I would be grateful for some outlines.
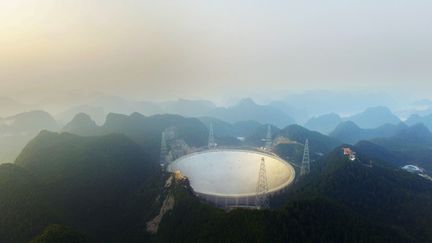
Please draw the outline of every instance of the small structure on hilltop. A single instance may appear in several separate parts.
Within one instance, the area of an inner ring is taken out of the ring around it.
[[[343,148],[344,154],[344,156],[346,156],[350,159],[348,160],[355,161],[356,159],[356,152],[355,152],[350,148]]]

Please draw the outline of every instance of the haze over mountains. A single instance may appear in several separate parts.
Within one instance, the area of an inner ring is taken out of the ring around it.
[[[400,135],[405,131],[420,124],[430,128],[429,115],[421,115],[432,103],[425,100],[420,101],[414,105],[422,105],[422,110],[403,121],[392,112],[389,108],[382,106],[369,107],[360,112],[347,116],[331,113],[306,119],[308,111],[296,108],[282,101],[272,102],[266,105],[261,105],[249,98],[243,99],[231,106],[219,106],[210,101],[181,99],[177,101],[135,102],[118,97],[103,96],[95,99],[88,104],[72,107],[54,116],[42,111],[32,111],[0,119],[1,162],[13,162],[24,147],[39,131],[46,130],[72,133],[83,136],[89,136],[106,135],[112,133],[124,133],[141,145],[150,144],[152,140],[157,140],[164,128],[177,124],[177,132],[181,134],[193,127],[197,134],[185,140],[195,145],[202,145],[206,143],[206,131],[212,123],[217,134],[220,144],[233,145],[241,143],[239,138],[248,140],[254,133],[267,124],[274,125],[274,136],[283,136],[278,133],[291,125],[296,124],[330,137],[344,143],[355,144],[363,140],[376,141],[381,141],[380,146],[389,142],[382,142],[384,138],[391,138],[399,136],[408,136],[410,132]],[[178,125],[182,119],[187,124],[191,122],[181,116],[188,117],[196,124],[183,127]],[[264,137],[265,128],[258,136]],[[153,127],[152,123],[159,124],[159,128]],[[156,114],[174,114],[178,115],[155,115]],[[152,148],[157,151],[157,144]],[[156,157],[158,153],[151,152]],[[322,154],[326,151],[317,151]],[[428,154],[427,150],[422,152]]]
[[[11,124],[12,116],[4,116],[0,120],[0,138],[4,151],[0,159],[4,162],[12,162],[26,143],[40,130],[45,129],[53,131],[72,131],[76,130],[73,126],[84,127],[88,130],[82,129],[80,135],[91,134],[100,131],[99,126],[105,126],[107,116],[112,113],[129,115],[136,112],[149,116],[157,114],[176,114],[187,117],[194,117],[199,119],[209,126],[210,120],[215,123],[216,128],[221,129],[221,135],[229,131],[241,138],[247,136],[249,131],[238,132],[238,126],[246,127],[250,130],[255,128],[259,125],[272,124],[279,128],[283,128],[291,124],[298,124],[315,131],[337,138],[342,141],[353,144],[361,140],[394,135],[396,128],[403,120],[394,113],[400,113],[403,107],[411,106],[410,114],[413,114],[404,122],[410,126],[421,123],[430,129],[432,125],[432,120],[427,112],[432,106],[432,102],[425,100],[421,100],[410,105],[401,106],[393,112],[385,106],[361,107],[367,105],[361,103],[359,99],[367,97],[371,100],[379,100],[378,96],[368,95],[353,96],[349,105],[338,106],[336,101],[341,98],[347,98],[345,94],[341,94],[317,91],[291,96],[287,99],[260,104],[249,98],[242,99],[230,105],[218,105],[208,100],[193,100],[181,99],[174,101],[133,101],[125,98],[110,96],[97,96],[92,98],[88,97],[80,103],[76,102],[72,105],[63,104],[64,110],[51,115],[44,113],[45,118],[40,117],[41,112],[32,112],[18,116],[18,120],[23,120],[28,123],[32,120],[33,131],[28,131],[23,128],[18,133],[14,126],[20,126]],[[2,114],[8,114],[12,112],[32,111],[36,107],[51,107],[45,103],[26,105],[9,98],[1,98],[0,103]],[[325,102],[328,111],[341,111],[340,115],[334,112],[321,115],[313,115],[320,111],[325,111],[324,107],[317,109]],[[315,101],[316,108],[307,100]],[[388,99],[384,97],[383,102],[389,103]],[[346,115],[351,107],[351,114]],[[236,143],[236,141],[224,141],[231,143]],[[334,94],[337,98],[329,98]],[[345,123],[349,121],[354,123]]]
[[[402,121],[386,107],[370,107],[362,112],[345,117],[342,117],[334,113],[333,113],[311,118],[305,125],[308,128],[316,130],[321,132],[327,134],[335,129],[341,122],[346,121],[351,121],[358,125],[359,127],[367,129],[373,129],[386,124],[395,125]]]
[[[133,102],[120,98],[100,97],[95,102],[69,108],[55,116],[43,111],[32,111],[0,118],[0,197],[4,200],[0,207],[0,241],[5,243],[26,242],[33,238],[35,242],[63,242],[59,239],[78,239],[82,242],[193,242],[199,241],[212,242],[266,242],[307,241],[330,242],[347,240],[351,242],[426,242],[432,240],[430,207],[432,200],[432,134],[428,127],[428,118],[421,111],[404,121],[387,107],[373,106],[349,115],[333,113],[311,117],[306,110],[298,109],[281,101],[261,105],[250,99],[243,99],[232,105],[220,106],[206,100],[189,100],[146,102]],[[179,179],[159,169],[159,162],[162,132],[168,135],[174,158],[207,147],[210,125],[214,130],[216,143],[222,147],[263,147],[269,124],[273,141],[273,152],[293,165],[299,174],[306,138],[310,143],[311,175],[302,178],[286,193],[271,199],[271,210],[256,211],[239,209],[227,212],[204,203],[195,197],[187,179]],[[347,147],[355,151],[358,157],[354,162],[345,157],[342,149]],[[401,169],[406,165],[415,165],[423,171],[414,173]]]
[[[0,97],[0,116],[10,116],[23,112],[28,111],[32,109],[32,107],[21,103],[11,98],[7,97]]]
[[[24,147],[24,146],[42,130],[57,131],[60,127],[56,120],[48,113],[43,111],[31,111],[8,117],[0,118],[0,162],[13,162]]]
[[[334,137],[346,143],[354,144],[362,140],[369,140],[375,138],[386,137],[390,137],[395,135],[399,132],[409,127],[403,123],[396,125],[390,124],[386,124],[373,129],[365,129],[361,128],[351,121],[347,121],[345,122],[341,122],[328,136]]]
[[[130,98],[117,96],[103,95],[97,92],[84,95],[77,95],[77,93],[65,94],[68,98],[61,99],[57,97],[21,102],[16,98],[1,97],[0,102],[0,117],[10,116],[22,112],[34,110],[44,110],[52,114],[64,124],[70,121],[76,114],[81,112],[91,115],[99,124],[103,123],[105,115],[111,112],[115,113],[130,114],[134,112],[139,112],[146,115],[171,113],[194,117],[201,116],[207,116],[214,112],[218,113],[223,108],[230,110],[242,105],[257,109],[263,108],[267,110],[276,109],[299,124],[305,124],[308,119],[326,114],[333,113],[346,117],[362,112],[369,108],[379,105],[389,108],[403,120],[414,114],[424,116],[430,114],[431,103],[426,100],[413,101],[409,99],[400,99],[396,102],[383,93],[372,94],[368,93],[316,91],[294,94],[289,94],[284,98],[273,97],[253,99],[247,98],[226,98],[215,103],[210,100],[196,99],[184,99],[160,101],[151,101],[140,98]]]

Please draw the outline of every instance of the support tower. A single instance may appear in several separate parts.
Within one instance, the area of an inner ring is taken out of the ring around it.
[[[263,157],[261,160],[259,175],[257,187],[256,198],[256,207],[259,209],[264,209],[269,208],[268,193],[268,188],[266,171],[265,160]]]
[[[273,145],[272,134],[271,129],[271,125],[268,125],[266,138],[265,142],[266,140],[265,146],[265,150],[269,151],[271,150]]]
[[[310,157],[309,150],[308,139],[306,139],[304,150],[303,160],[302,160],[300,176],[302,176],[306,175],[310,173]]]
[[[167,162],[167,155],[168,151],[166,142],[165,133],[166,132],[162,132],[161,138],[161,142],[160,159],[160,164],[163,168],[167,166],[166,164]]]
[[[209,133],[208,148],[210,149],[214,149],[216,146],[214,135],[213,125],[214,124],[210,123]]]

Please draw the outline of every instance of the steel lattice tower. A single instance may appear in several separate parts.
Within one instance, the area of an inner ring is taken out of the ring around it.
[[[161,138],[161,142],[160,159],[160,163],[162,167],[164,167],[166,166],[167,158],[167,153],[168,151],[166,142],[165,133],[166,132],[162,132]]]
[[[308,140],[307,138],[305,143],[304,150],[303,160],[302,160],[300,176],[302,176],[306,175],[310,173],[310,158],[309,149]]]
[[[208,148],[211,149],[215,148],[216,146],[214,135],[213,124],[211,123],[210,122],[209,133]]]
[[[271,125],[268,125],[266,140],[265,146],[265,150],[269,150],[268,151],[272,149],[273,144],[272,142],[272,138]]]
[[[263,157],[261,160],[259,175],[257,186],[256,199],[256,206],[258,209],[269,208],[268,193],[268,188],[266,171],[265,160]]]

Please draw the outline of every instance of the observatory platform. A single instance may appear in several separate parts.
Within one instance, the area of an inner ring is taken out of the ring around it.
[[[169,165],[168,170],[172,172],[179,171],[184,175],[189,178],[190,183],[196,195],[202,199],[221,207],[250,207],[255,205],[260,167],[260,163],[264,157],[265,163],[268,189],[267,196],[271,196],[282,192],[294,181],[295,175],[295,170],[289,163],[272,154],[257,151],[229,149],[215,149],[190,154],[180,158]]]

